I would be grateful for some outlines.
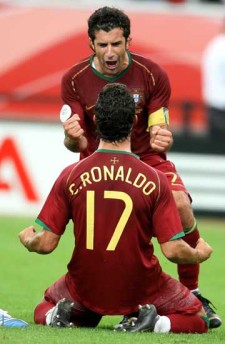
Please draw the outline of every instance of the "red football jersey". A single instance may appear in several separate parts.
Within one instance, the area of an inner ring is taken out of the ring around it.
[[[148,122],[149,115],[161,108],[168,108],[171,91],[170,84],[166,73],[161,69],[159,65],[148,59],[136,54],[128,52],[129,56],[129,64],[127,68],[118,75],[112,78],[105,76],[92,67],[93,56],[92,56],[73,66],[62,78],[62,86],[61,91],[63,102],[71,106],[72,112],[80,115],[81,119],[81,125],[85,131],[88,142],[88,149],[80,155],[83,157],[89,155],[97,149],[98,143],[93,120],[94,111],[99,92],[106,84],[114,82],[125,84],[135,100],[136,108],[136,114],[139,120],[132,130],[131,147],[132,151],[142,159],[152,155],[160,155],[165,159],[165,153],[160,154],[153,151],[150,146],[149,132],[147,132]]]
[[[74,234],[76,244],[70,261],[68,265],[68,287],[72,296],[88,308],[101,314],[127,314],[137,309],[139,304],[148,304],[152,296],[156,296],[161,280],[162,272],[158,260],[154,255],[151,240],[153,236],[161,243],[184,236],[181,223],[167,179],[161,172],[157,171],[138,159],[133,153],[105,150],[99,150],[90,156],[64,169],[56,181],[36,221],[44,227],[59,235],[63,234],[70,219],[74,221]]]

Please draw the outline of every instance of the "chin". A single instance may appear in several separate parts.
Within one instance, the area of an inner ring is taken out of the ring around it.
[[[119,71],[117,68],[113,70],[108,70],[107,72],[109,76],[112,75],[110,76],[114,76],[114,75],[119,73]]]

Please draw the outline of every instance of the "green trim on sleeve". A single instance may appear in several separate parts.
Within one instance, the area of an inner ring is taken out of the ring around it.
[[[37,218],[35,221],[36,223],[48,231],[52,231],[48,226],[39,219]]]
[[[191,234],[193,231],[197,229],[197,223],[196,218],[194,224],[191,228],[185,228],[183,229],[186,236],[186,234]]]
[[[170,241],[176,240],[181,238],[185,236],[185,233],[183,232],[179,232],[181,233],[178,233],[169,240]]]

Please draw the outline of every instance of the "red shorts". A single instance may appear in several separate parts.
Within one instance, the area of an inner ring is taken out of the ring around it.
[[[145,157],[141,158],[141,160],[150,166],[162,172],[166,175],[172,191],[183,191],[190,197],[188,192],[180,176],[176,170],[175,166],[171,161],[163,159],[159,156],[157,155],[153,155],[150,157]]]
[[[202,307],[201,302],[181,283],[165,273],[162,273],[158,286],[157,291],[146,300],[146,304],[154,304],[159,315],[179,314],[188,315],[193,315],[200,311]],[[64,275],[45,291],[44,302],[50,302],[51,304],[55,304],[64,297],[75,302],[73,314],[71,320],[76,326],[95,327],[101,319],[102,315],[92,311],[83,306],[81,301],[76,298],[72,297],[68,287],[66,275]],[[150,281],[150,283],[154,283],[154,281]]]
[[[72,297],[69,291],[66,281],[66,275],[64,275],[54,283],[45,291],[44,298],[41,303],[48,302],[46,303],[56,304],[61,298],[66,298],[74,302],[73,312],[71,318],[71,322],[73,322],[75,326],[82,327],[96,327],[100,321],[103,316],[86,308],[82,304]]]
[[[192,315],[197,313],[201,310],[202,306],[201,302],[194,296],[192,292],[181,283],[175,279],[165,273],[162,273],[160,285],[158,287],[157,293],[152,300],[152,297],[148,303],[154,304],[157,309],[158,314],[161,315],[175,314]]]

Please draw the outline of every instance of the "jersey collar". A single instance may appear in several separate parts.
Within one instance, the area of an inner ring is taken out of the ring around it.
[[[108,153],[121,154],[131,155],[139,159],[141,158],[137,155],[131,152],[125,151],[114,150],[106,149],[97,149],[96,152],[104,153]]]

